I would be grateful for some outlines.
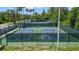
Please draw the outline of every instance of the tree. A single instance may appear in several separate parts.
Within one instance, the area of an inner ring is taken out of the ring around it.
[[[30,9],[26,8],[26,12],[29,12],[30,14],[30,19],[29,17],[30,21],[32,21],[31,14],[31,12],[34,12],[34,9]]]
[[[52,7],[48,10],[49,18],[52,20],[56,20],[58,15],[58,8],[56,7]]]
[[[21,16],[20,16],[22,12],[22,8],[24,7],[18,7],[17,6],[16,11],[18,15],[17,14],[19,21],[21,21]]]
[[[44,21],[49,21],[48,13],[44,12],[46,11],[44,9],[43,12],[41,14],[41,20]]]
[[[70,24],[71,28],[77,28],[79,20],[79,15],[78,17],[79,13],[79,8],[77,7],[75,7],[71,9],[68,15],[68,20],[70,20]]]
[[[33,15],[33,21],[37,21],[38,17],[37,19],[38,16],[38,13],[36,12],[34,12]]]
[[[54,26],[57,25],[58,13],[58,8],[56,7],[51,7],[48,11],[48,15],[50,16],[48,16],[51,21],[52,21]]]
[[[61,15],[60,21],[62,21],[67,20],[67,16],[69,11],[68,8],[64,7],[59,8],[61,9],[60,12],[60,17]]]
[[[67,20],[69,11],[67,7],[60,7],[60,20],[61,24],[66,25],[68,25],[68,18]]]

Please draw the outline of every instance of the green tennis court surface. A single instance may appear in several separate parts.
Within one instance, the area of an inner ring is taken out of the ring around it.
[[[34,27],[36,25],[35,23],[33,27],[32,24],[31,25],[32,27],[22,27],[17,31],[14,32],[9,35],[8,35],[3,39],[1,41],[3,45],[16,46],[22,46],[35,45],[51,45],[56,46],[57,44],[57,31],[58,33],[57,28],[57,27],[48,26],[50,27],[46,26],[45,27],[46,23],[42,28],[42,24],[41,26],[38,26]],[[60,28],[60,35],[59,42],[59,46],[78,46],[79,44],[79,40],[76,38],[72,36],[69,36],[69,33],[64,31],[65,30],[61,30]]]

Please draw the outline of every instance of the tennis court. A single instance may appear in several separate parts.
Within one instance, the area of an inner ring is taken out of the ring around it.
[[[23,24],[21,28],[18,30],[7,35],[6,36],[5,38],[1,40],[1,41],[3,45],[16,46],[20,46],[35,45],[51,45],[56,46],[57,42],[57,35],[58,31],[56,26],[52,26],[52,24],[50,23],[45,23],[41,22],[43,23],[27,23],[29,24],[25,23],[28,25]],[[62,29],[60,29],[60,35],[59,42],[59,46],[78,46],[79,45],[79,41],[78,38],[73,37],[73,36],[69,35],[69,32],[65,31]],[[41,25],[41,26],[38,25],[42,24]],[[73,34],[74,35],[74,33],[70,33]],[[28,26],[29,25],[31,26]]]

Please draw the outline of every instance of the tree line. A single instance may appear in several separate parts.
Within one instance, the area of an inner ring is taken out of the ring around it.
[[[58,7],[50,7],[46,13],[44,9],[43,11],[40,15],[38,12],[34,12],[34,9],[30,9],[30,10],[24,7],[15,7],[12,9],[10,9],[6,11],[2,12],[0,12],[0,24],[11,22],[17,23],[15,22],[20,21],[26,21],[26,20],[30,21],[28,20],[33,21],[39,21],[37,22],[42,21],[47,21],[51,20],[54,24],[57,22],[58,18]],[[60,13],[61,17],[60,18],[61,24],[65,25],[69,25],[71,27],[75,29],[79,29],[79,7],[75,7],[69,8],[65,7],[61,7],[60,9]],[[27,14],[24,12],[29,12],[29,13],[33,12],[33,14],[29,15],[31,14]]]

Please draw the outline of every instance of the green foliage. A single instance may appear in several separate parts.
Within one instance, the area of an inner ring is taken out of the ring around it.
[[[73,7],[75,8],[72,8],[68,14],[67,18],[68,16],[68,20],[70,20],[70,26],[73,28],[78,29],[79,27],[79,8],[77,7]]]
[[[5,51],[57,51],[57,50],[56,46],[22,46],[24,47],[18,46],[7,46],[2,50]],[[63,47],[59,47],[58,51],[79,51],[79,46],[65,46],[67,47],[61,46]]]
[[[62,21],[67,20],[68,8],[64,7],[61,7],[60,10],[60,17],[61,15],[60,20]]]
[[[23,21],[28,20],[33,21],[37,22],[36,21],[40,22],[41,21],[47,21],[51,20],[53,23],[53,25],[56,25],[57,24],[58,14],[58,8],[57,7],[53,7],[49,8],[47,12],[46,13],[44,9],[43,12],[39,14],[40,13],[34,12],[34,8],[33,10],[27,10],[27,8],[23,7],[16,7],[16,8],[8,10],[4,12],[0,12],[0,24],[9,22],[13,22],[16,23],[16,21]],[[60,13],[61,17],[60,18],[61,24],[68,25],[70,25],[70,27],[75,29],[79,29],[79,7],[75,7],[71,8],[71,10],[68,9],[70,8],[65,7],[61,7],[60,9]],[[32,15],[26,14],[23,12],[25,11],[30,13],[33,12],[33,14]]]
[[[69,46],[65,47],[59,47],[59,50],[62,51],[79,51],[79,46]]]
[[[55,21],[56,21],[58,17],[57,18],[58,14],[58,8],[56,7],[51,7],[48,11],[49,16],[50,20]]]

